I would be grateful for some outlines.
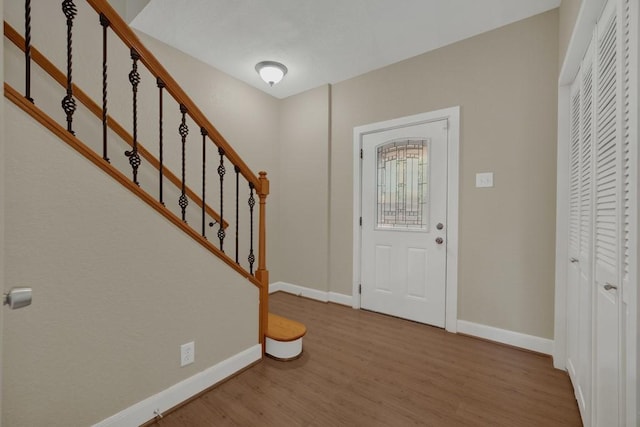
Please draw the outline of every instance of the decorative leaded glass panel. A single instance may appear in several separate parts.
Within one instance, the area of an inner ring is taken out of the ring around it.
[[[428,149],[428,140],[401,140],[393,141],[377,147],[377,186],[376,209],[376,229],[406,229],[427,231],[428,217],[428,178],[429,174]]]

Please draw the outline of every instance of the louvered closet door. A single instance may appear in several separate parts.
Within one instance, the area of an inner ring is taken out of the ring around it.
[[[593,195],[593,160],[594,127],[593,112],[594,104],[593,81],[593,42],[581,64],[580,79],[580,153],[579,222],[579,230],[578,275],[578,350],[576,396],[586,425],[590,424],[591,415],[586,408],[591,408],[592,360],[592,311],[593,279],[592,275]]]
[[[577,375],[578,365],[578,335],[579,325],[578,321],[579,301],[579,281],[580,273],[579,269],[580,233],[580,147],[581,143],[580,130],[580,82],[577,78],[572,86],[570,98],[571,105],[570,116],[570,157],[569,170],[570,174],[569,201],[569,256],[570,264],[568,272],[567,301],[568,321],[567,325],[568,331],[567,365],[569,373],[574,384],[578,383]]]
[[[621,126],[620,29],[617,10],[618,1],[609,1],[597,26],[596,59],[596,92],[595,191],[594,197],[595,207],[595,239],[594,243],[595,267],[595,327],[594,394],[595,426],[619,426],[620,333],[619,269],[620,255],[620,214]]]

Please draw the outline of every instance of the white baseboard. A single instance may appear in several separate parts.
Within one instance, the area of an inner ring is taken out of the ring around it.
[[[352,306],[352,296],[342,294],[334,292],[330,292],[322,291],[305,287],[284,282],[275,282],[270,284],[269,289],[269,293],[280,291],[324,302],[330,302],[348,306]]]
[[[94,425],[93,427],[125,427],[142,424],[152,419],[159,413],[161,414],[208,388],[218,383],[262,358],[262,346],[258,344],[178,383],[161,392],[146,399]]]
[[[458,333],[461,333],[505,344],[549,355],[553,354],[553,340],[543,338],[502,329],[480,324],[462,320],[457,320]]]
[[[328,292],[328,295],[329,301],[338,304],[345,305],[351,307],[353,303],[353,297],[349,295],[346,295],[334,292]]]
[[[546,339],[516,332],[462,320],[457,320],[457,332],[533,351],[550,355],[553,353],[553,340]],[[353,297],[333,292],[327,292],[309,288],[284,282],[275,282],[269,285],[269,293],[280,291],[324,302],[331,302],[352,307]]]

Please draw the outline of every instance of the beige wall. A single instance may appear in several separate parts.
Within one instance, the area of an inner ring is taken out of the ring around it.
[[[351,295],[352,283],[353,128],[360,125],[458,105],[461,109],[459,298],[459,319],[547,338],[553,338],[556,119],[558,56],[558,11],[554,10],[440,49],[334,85],[332,93],[330,274],[330,290]],[[495,172],[495,188],[475,189],[475,172]]]
[[[29,308],[13,312],[5,317],[4,344],[3,421],[8,426],[84,426],[97,422],[256,344],[258,340],[258,290],[149,208],[142,202],[23,114],[12,104],[6,104],[7,200],[11,201],[6,207],[6,278],[7,282],[34,287],[34,304]],[[179,345],[195,340],[197,362],[185,368],[179,368]]]
[[[559,68],[562,66],[572,34],[578,15],[580,8],[582,4],[582,0],[562,0],[559,10]]]
[[[144,9],[150,0],[108,0],[111,6],[124,18],[127,23],[131,23],[136,16]]]
[[[140,38],[187,93],[254,172],[266,170],[273,189],[280,185],[279,130],[279,100],[223,73],[155,39],[139,33]],[[267,200],[267,266],[270,272],[270,281],[278,281],[282,275],[280,267],[280,235],[277,231],[280,221],[281,192],[272,190]],[[228,194],[235,194],[235,181],[231,178],[232,168],[228,168],[226,183],[232,185],[227,187]],[[201,150],[199,142],[190,146],[195,163],[200,162]],[[195,177],[191,188],[200,189],[200,175],[197,169],[192,173]],[[248,188],[241,189],[242,202],[244,207],[248,198]],[[227,215],[234,214],[235,210],[229,210],[232,202],[227,200]],[[191,134],[199,136],[199,132],[192,126]],[[176,157],[174,170],[179,170]],[[210,193],[207,200],[215,200]],[[214,185],[209,185],[209,189],[213,191]],[[212,151],[209,158],[217,154]],[[241,224],[247,224],[247,218]],[[215,208],[218,203],[211,203]],[[257,238],[254,242],[257,248]]]
[[[282,272],[279,280],[324,291],[329,291],[328,273],[329,157],[329,99],[330,87],[326,85],[280,101],[280,128],[281,132],[279,152],[280,158],[278,185],[274,188],[279,194],[281,204],[279,228],[280,243],[279,254]]]

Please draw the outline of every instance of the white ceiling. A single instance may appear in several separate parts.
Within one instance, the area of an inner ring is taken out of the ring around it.
[[[132,22],[133,27],[185,52],[218,69],[276,97],[283,98],[328,83],[336,83],[542,12],[558,7],[561,0],[152,0]],[[259,78],[254,68],[255,64],[264,60],[280,61],[288,67],[289,73],[282,82],[271,88]]]

